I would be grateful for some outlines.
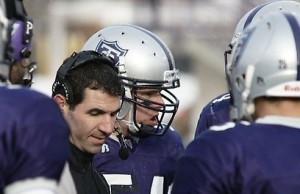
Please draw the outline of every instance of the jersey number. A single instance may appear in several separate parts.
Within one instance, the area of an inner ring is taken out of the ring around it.
[[[108,183],[110,187],[111,193],[112,194],[118,193],[123,191],[124,192],[138,192],[138,186],[136,182],[132,180],[132,179],[131,175],[121,174],[103,174]],[[150,194],[163,194],[163,186],[164,178],[160,176],[154,176],[152,181]]]

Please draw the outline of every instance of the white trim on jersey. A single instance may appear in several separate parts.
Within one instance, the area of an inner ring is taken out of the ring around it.
[[[18,181],[11,184],[5,187],[4,192],[4,194],[56,194],[58,193],[57,188],[57,183],[56,181],[51,179],[47,179],[43,177],[39,177],[35,178],[31,178],[23,180]]]
[[[279,116],[270,115],[262,118],[258,118],[255,122],[256,123],[268,124],[272,124],[283,125],[295,128],[300,128],[300,119],[295,117]]]
[[[209,130],[216,131],[223,131],[234,127],[235,125],[235,123],[233,122],[227,122],[221,125],[214,125],[209,128]]]

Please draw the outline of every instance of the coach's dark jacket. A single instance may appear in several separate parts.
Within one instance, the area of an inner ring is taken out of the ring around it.
[[[77,194],[109,194],[109,187],[105,179],[102,174],[100,174],[94,170],[92,163],[93,157],[95,155],[83,152],[76,147],[72,144],[70,142],[71,150],[71,154],[70,158],[68,162],[69,162],[70,171],[73,178],[74,182],[77,192]]]

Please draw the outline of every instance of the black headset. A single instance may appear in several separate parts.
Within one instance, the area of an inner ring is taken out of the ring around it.
[[[68,81],[67,79],[66,81],[66,76],[70,70],[74,69],[85,64],[96,63],[102,63],[107,65],[111,67],[114,71],[118,72],[118,68],[114,65],[114,63],[113,59],[106,56],[95,51],[89,50],[91,51],[82,51],[78,53],[74,52],[70,57],[65,60],[58,70],[57,73],[55,80],[52,87],[53,96],[58,87],[62,88],[65,94],[66,100],[69,104],[73,104],[73,93],[72,88]]]

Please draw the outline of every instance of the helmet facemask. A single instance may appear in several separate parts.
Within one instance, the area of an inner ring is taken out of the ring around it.
[[[169,91],[169,88],[174,88],[179,86],[179,80],[175,80],[172,84],[172,86],[167,83],[168,82],[155,81],[139,80],[130,78],[122,77],[126,92],[124,99],[124,104],[122,107],[121,114],[117,117],[124,122],[128,127],[131,134],[137,136],[141,137],[151,135],[163,135],[170,126],[174,118],[179,106],[179,101],[173,93]],[[156,112],[157,114],[154,119],[155,119],[157,124],[154,126],[152,126],[140,123],[137,119],[137,111],[142,108],[144,108]],[[159,94],[163,100],[163,103],[154,101],[147,98],[141,95],[139,95],[139,91],[146,90],[156,90],[160,91]],[[128,120],[123,120],[127,113],[128,113]]]

